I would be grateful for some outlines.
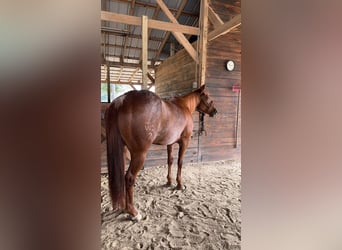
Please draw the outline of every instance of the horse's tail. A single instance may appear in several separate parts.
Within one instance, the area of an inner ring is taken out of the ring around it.
[[[114,105],[110,105],[105,113],[106,136],[107,142],[107,155],[108,177],[110,193],[112,201],[113,209],[119,208],[120,209],[125,209],[126,204],[125,199],[125,169],[124,150],[124,146],[120,132],[118,126],[118,111]]]

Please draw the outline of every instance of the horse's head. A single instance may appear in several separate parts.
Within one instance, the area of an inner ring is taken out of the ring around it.
[[[205,85],[204,85],[196,91],[199,93],[200,101],[196,108],[197,111],[209,114],[210,117],[212,117],[217,114],[217,111],[214,105],[212,100],[210,98],[208,92],[205,88]]]

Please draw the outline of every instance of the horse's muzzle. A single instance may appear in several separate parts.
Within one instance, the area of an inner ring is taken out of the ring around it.
[[[217,113],[217,111],[215,108],[209,115],[210,117],[214,117]]]

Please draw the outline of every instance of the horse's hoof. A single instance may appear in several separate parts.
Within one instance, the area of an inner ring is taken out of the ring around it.
[[[176,189],[179,190],[184,190],[187,188],[185,186],[181,185],[177,185]]]
[[[131,216],[131,220],[134,222],[139,222],[142,218],[141,214],[138,212],[138,213],[135,217]]]

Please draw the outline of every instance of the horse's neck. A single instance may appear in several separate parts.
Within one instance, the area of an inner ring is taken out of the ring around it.
[[[195,92],[193,92],[185,96],[181,97],[178,98],[178,99],[182,105],[187,107],[189,109],[190,113],[193,113],[195,110],[200,100],[199,95]]]

